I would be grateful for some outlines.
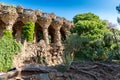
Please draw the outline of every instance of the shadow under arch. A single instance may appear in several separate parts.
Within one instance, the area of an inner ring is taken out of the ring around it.
[[[13,30],[12,34],[14,39],[16,39],[17,42],[21,42],[22,38],[22,29],[24,25],[25,24],[21,21],[17,21],[13,26],[12,30]]]
[[[50,38],[50,42],[53,43],[54,43],[54,40],[55,30],[52,26],[51,24],[48,29],[49,34]]]
[[[67,34],[64,27],[61,27],[60,31],[61,35],[61,39],[63,42],[66,38],[66,34]]]
[[[42,27],[37,23],[35,23],[35,29],[34,38],[35,42],[39,42],[42,38],[43,40],[43,34]]]
[[[1,19],[0,21],[0,38],[4,37],[3,36],[3,32],[5,29],[5,24]]]

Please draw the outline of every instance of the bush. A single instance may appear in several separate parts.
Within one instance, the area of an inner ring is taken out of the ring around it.
[[[67,69],[69,69],[72,62],[73,62],[74,58],[74,53],[77,49],[78,51],[81,45],[81,40],[80,36],[77,35],[77,34],[73,34],[68,37],[67,38],[64,42],[65,46],[64,44],[65,48],[63,58],[63,66]]]
[[[21,49],[21,44],[18,43],[10,37],[13,37],[11,36],[12,32],[8,30],[5,30],[4,33],[4,35],[2,39],[0,39],[0,71],[6,71],[12,67],[13,60],[15,53],[18,53]]]
[[[33,22],[29,22],[27,23],[23,26],[22,37],[23,39],[28,41],[29,42],[33,42],[34,37],[33,39],[34,31],[35,24]]]
[[[105,61],[109,56],[109,54],[110,52],[108,47],[104,47],[104,43],[103,39],[98,39],[93,41],[89,41],[87,38],[83,38],[79,36],[74,37],[76,36],[72,37],[69,37],[69,40],[68,38],[66,43],[67,45],[65,47],[65,56],[66,54],[69,55],[75,48],[75,53],[74,60],[86,60],[84,61],[88,60],[95,61],[95,60],[100,61]]]

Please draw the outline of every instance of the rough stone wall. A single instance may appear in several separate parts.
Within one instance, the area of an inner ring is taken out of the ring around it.
[[[47,66],[54,66],[62,63],[63,62],[62,57],[63,59],[63,52],[64,48],[63,46],[59,46],[52,44],[50,45],[52,46],[48,45],[50,46],[46,45],[46,44],[44,40],[40,40],[39,43],[31,43],[25,42],[22,48],[22,52],[15,56],[14,61],[14,67],[18,67],[17,68],[24,66],[26,64],[34,63],[41,64]]]

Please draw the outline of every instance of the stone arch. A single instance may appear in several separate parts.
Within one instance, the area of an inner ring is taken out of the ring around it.
[[[37,23],[35,23],[35,29],[34,38],[35,42],[39,42],[42,38],[43,40],[43,34],[42,27]]]
[[[15,37],[16,41],[21,42],[22,30],[23,25],[24,27],[24,23],[22,21],[18,21],[15,23],[14,24],[12,30],[14,31],[12,33],[14,39]]]
[[[49,34],[51,38],[51,43],[54,43],[54,38],[55,30],[52,26],[51,24],[48,29]]]
[[[0,21],[0,37],[1,39],[3,35],[3,31],[5,28],[5,24],[1,19]]]

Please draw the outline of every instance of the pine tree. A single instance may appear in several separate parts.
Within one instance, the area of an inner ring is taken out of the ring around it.
[[[117,7],[116,5],[116,9],[120,15],[120,3]],[[120,25],[120,18],[118,16],[117,20]]]

